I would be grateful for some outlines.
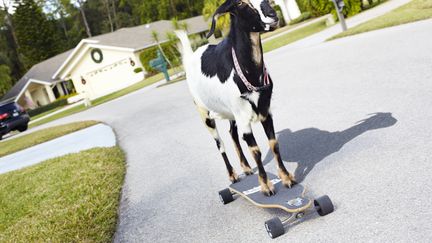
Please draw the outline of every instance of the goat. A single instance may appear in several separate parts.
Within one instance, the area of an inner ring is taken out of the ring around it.
[[[268,180],[261,158],[261,153],[251,129],[251,122],[261,122],[268,138],[270,147],[277,161],[278,169],[278,174],[282,182],[286,187],[290,187],[294,182],[294,176],[286,170],[280,155],[278,143],[276,139],[270,106],[273,86],[271,78],[268,74],[264,64],[260,33],[268,31],[272,31],[277,28],[279,20],[275,11],[271,6],[268,0],[227,0],[218,7],[213,16],[211,29],[207,37],[208,38],[214,33],[216,20],[219,15],[229,13],[231,18],[230,33],[219,45],[206,45],[199,48],[194,52],[191,47],[186,31],[175,31],[182,45],[182,59],[190,92],[205,125],[213,137],[225,163],[231,183],[237,182],[239,178],[228,160],[223,143],[216,127],[215,118],[230,120],[230,133],[235,145],[242,169],[247,176],[253,173],[240,145],[238,131],[242,134],[242,138],[246,142],[258,168],[258,175],[261,191],[268,196],[275,195],[274,185]]]

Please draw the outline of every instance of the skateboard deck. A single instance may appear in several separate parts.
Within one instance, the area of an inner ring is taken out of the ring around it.
[[[267,177],[273,183],[275,190],[275,195],[271,196],[266,196],[261,192],[257,174],[255,174],[241,178],[240,181],[230,185],[229,189],[233,192],[245,198],[255,205],[264,208],[278,208],[286,211],[290,213],[302,212],[312,205],[312,201],[304,196],[305,192],[305,188],[300,184],[296,184],[289,188],[285,187],[280,179],[275,175],[271,173],[267,173]]]

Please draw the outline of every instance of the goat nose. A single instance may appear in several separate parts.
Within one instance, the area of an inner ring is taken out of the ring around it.
[[[276,11],[272,10],[274,11],[270,11],[267,13],[267,17],[269,17],[273,18],[277,17],[277,15]]]

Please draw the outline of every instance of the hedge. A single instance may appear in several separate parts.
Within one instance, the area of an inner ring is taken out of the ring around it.
[[[68,104],[67,99],[60,99],[56,101],[47,105],[36,108],[28,111],[29,116],[32,117],[54,109],[58,107],[65,106]]]
[[[335,16],[337,16],[335,8],[333,2],[330,0],[296,0],[300,10],[302,13],[306,12],[310,12],[313,17],[317,17],[325,15],[331,13]],[[361,12],[362,0],[344,0],[345,6],[343,10],[344,16],[349,17]]]

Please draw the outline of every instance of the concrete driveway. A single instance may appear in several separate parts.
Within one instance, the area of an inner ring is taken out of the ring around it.
[[[430,153],[432,149],[432,43],[432,21],[428,20],[369,33],[301,49],[283,48],[266,55],[267,66],[275,82],[274,111],[275,126],[281,141],[283,157],[291,171],[297,168],[296,174],[316,197],[326,193],[333,199],[336,209],[334,213],[322,218],[315,216],[292,228],[275,242],[430,242],[432,238],[431,210],[432,182],[432,163]],[[140,91],[129,96],[55,122],[49,125],[89,119],[102,120],[114,127],[120,144],[127,153],[128,166],[115,242],[263,242],[270,241],[264,229],[264,221],[276,215],[283,216],[279,211],[260,209],[241,199],[224,206],[219,202],[217,191],[226,187],[228,182],[224,166],[212,139],[201,122],[190,97],[185,82],[149,91]],[[232,163],[241,171],[228,133],[227,122],[218,122]],[[262,128],[256,124],[255,133],[267,162],[272,158],[267,155],[268,147]],[[273,161],[265,166],[270,172],[276,168]]]

